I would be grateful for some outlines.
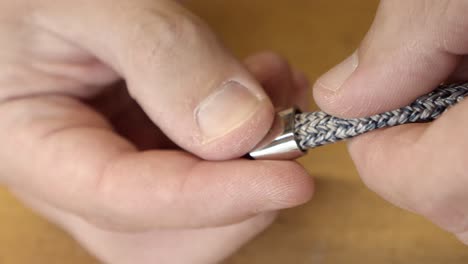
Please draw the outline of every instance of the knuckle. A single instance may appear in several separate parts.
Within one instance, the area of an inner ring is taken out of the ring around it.
[[[134,66],[141,67],[141,65],[151,65],[158,66],[158,62],[176,59],[181,53],[177,52],[184,49],[189,50],[200,45],[207,32],[203,23],[189,14],[164,11],[157,9],[138,9],[131,12],[130,19],[131,23],[128,54],[128,59]]]

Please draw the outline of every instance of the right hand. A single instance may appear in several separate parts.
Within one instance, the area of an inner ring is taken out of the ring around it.
[[[467,0],[383,0],[373,25],[358,51],[318,80],[314,90],[316,100],[323,110],[334,115],[344,117],[362,117],[403,107],[422,95],[430,92],[442,82],[468,82],[468,4]],[[394,204],[424,216],[458,237],[468,245],[468,141],[466,137],[468,133],[468,98],[443,114],[439,119],[429,124],[412,124],[372,132],[352,140],[350,144],[350,152],[363,179],[369,187]]]

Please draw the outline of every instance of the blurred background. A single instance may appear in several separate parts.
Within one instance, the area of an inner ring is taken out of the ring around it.
[[[442,231],[424,219],[389,205],[365,187],[359,178],[343,144],[337,144],[312,151],[301,161],[316,179],[317,191],[313,201],[302,207],[283,212],[272,227],[224,263],[229,264],[251,263],[262,264],[277,264],[292,263],[296,264],[361,263],[424,263],[428,264],[443,263],[468,263],[468,250],[452,236]],[[378,4],[378,0],[296,0],[292,1],[278,0],[190,0],[187,4],[193,11],[206,20],[230,49],[241,58],[258,51],[272,50],[280,53],[305,72],[313,80],[351,53],[356,48],[369,27]],[[4,190],[0,190],[0,264],[43,263],[98,263],[83,250],[66,234],[22,206]]]

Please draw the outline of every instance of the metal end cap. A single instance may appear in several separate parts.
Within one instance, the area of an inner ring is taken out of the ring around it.
[[[290,108],[278,112],[274,121],[272,127],[265,137],[249,154],[252,159],[259,160],[292,160],[300,157],[306,154],[306,152],[300,148],[296,140],[294,131],[295,129],[295,117],[296,113],[301,112],[296,108]]]

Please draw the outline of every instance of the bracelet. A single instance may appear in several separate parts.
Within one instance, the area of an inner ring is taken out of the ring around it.
[[[321,111],[305,113],[301,113],[296,109],[289,109],[278,112],[273,126],[265,138],[249,155],[254,159],[293,159],[305,155],[307,150],[351,138],[378,129],[412,123],[421,123],[430,122],[438,118],[449,108],[464,99],[468,94],[468,83],[459,84],[441,85],[432,92],[417,99],[409,105],[395,110],[363,118],[353,118],[347,119],[335,117]]]

